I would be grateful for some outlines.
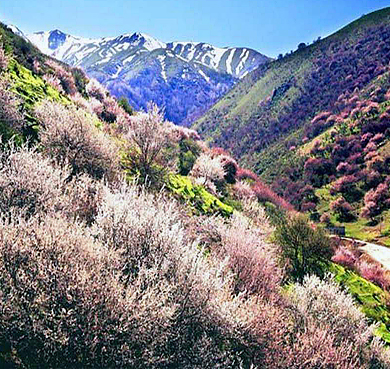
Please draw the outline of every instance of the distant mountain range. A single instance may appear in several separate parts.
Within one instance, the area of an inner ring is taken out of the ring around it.
[[[188,125],[207,110],[213,103],[231,89],[235,83],[262,64],[267,63],[271,59],[250,48],[219,48],[206,43],[184,42],[175,42],[165,43],[143,33],[126,34],[116,37],[107,37],[96,39],[87,39],[66,34],[58,30],[34,33],[25,35],[17,28],[13,27],[15,32],[28,39],[44,53],[73,66],[82,67],[90,77],[94,77],[105,86],[116,97],[125,96],[136,110],[145,109],[150,100],[165,108],[166,118],[178,124]]]

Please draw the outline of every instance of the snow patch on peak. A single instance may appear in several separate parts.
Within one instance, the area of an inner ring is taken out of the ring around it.
[[[231,49],[229,54],[226,60],[226,69],[227,73],[232,74],[232,64],[233,58],[235,51],[235,49]]]
[[[161,65],[161,74],[165,82],[167,82],[167,76],[165,68],[166,64],[165,63],[165,56],[161,55],[158,55],[157,58],[159,61]]]
[[[199,69],[198,71],[201,76],[208,82],[210,82],[210,78],[204,73],[202,69]]]
[[[12,30],[13,33],[25,39],[26,41],[27,39],[27,38],[23,31],[22,32],[19,28],[12,24],[6,24],[8,28]]]
[[[150,51],[161,48],[166,48],[166,44],[151,36],[144,33],[138,32],[136,32],[131,34],[129,33],[124,34],[116,38],[117,41],[123,43],[127,42],[133,46],[139,46],[144,48]]]

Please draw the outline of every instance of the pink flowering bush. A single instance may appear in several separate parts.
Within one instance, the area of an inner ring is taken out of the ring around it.
[[[5,53],[1,40],[1,36],[0,39],[0,72],[4,71],[7,68],[8,64],[8,58]]]
[[[372,189],[367,192],[364,197],[364,207],[362,211],[361,215],[366,218],[371,218],[380,213],[385,206],[386,205],[386,201],[390,196],[389,188],[387,183],[381,183],[374,189]]]
[[[339,197],[335,200],[330,203],[330,206],[332,210],[333,211],[337,214],[339,219],[342,221],[349,221],[353,219],[354,219],[355,215],[354,215],[352,206],[341,196],[342,197]]]
[[[339,247],[338,247],[332,258],[332,261],[343,266],[350,268],[350,269],[354,269],[358,261],[361,254],[362,253],[353,249],[341,246]]]
[[[25,215],[30,216],[35,214],[48,213],[56,208],[60,208],[63,201],[63,193],[65,189],[65,181],[69,176],[70,172],[69,168],[54,168],[51,164],[49,159],[44,157],[36,151],[23,148],[18,150],[13,149],[0,153],[0,209],[2,214],[10,214],[16,210],[22,211]]]
[[[46,65],[51,68],[53,72],[55,77],[60,81],[62,87],[66,94],[72,95],[76,93],[77,93],[77,88],[72,73],[66,69],[66,67],[61,65],[57,62],[51,59],[47,59],[45,62]]]
[[[61,84],[61,81],[57,77],[53,75],[45,74],[42,78],[51,86],[57,90],[62,93],[64,93],[64,90]]]
[[[24,124],[24,119],[22,115],[19,110],[19,100],[15,94],[9,90],[9,84],[4,77],[0,76],[0,121],[7,127],[15,132],[21,132],[22,128]],[[10,138],[9,136],[5,138]]]
[[[39,131],[39,137],[46,153],[57,161],[61,165],[70,165],[72,169],[72,176],[81,173],[86,173],[97,179],[105,177],[112,180],[116,175],[118,163],[118,149],[111,140],[102,132],[95,127],[92,118],[87,116],[83,111],[79,110],[72,106],[66,107],[60,104],[45,101],[34,110],[43,128]]]

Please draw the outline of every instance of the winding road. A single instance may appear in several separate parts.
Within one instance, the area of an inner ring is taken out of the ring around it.
[[[363,241],[349,238],[342,237],[341,239],[349,241],[359,245],[358,248],[362,251],[367,254],[373,259],[378,262],[382,264],[384,268],[390,271],[390,248],[376,244]]]

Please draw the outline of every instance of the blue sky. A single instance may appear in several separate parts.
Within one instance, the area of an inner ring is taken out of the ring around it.
[[[273,57],[296,48],[300,42],[311,42],[319,36],[324,37],[364,14],[390,5],[390,0],[215,0],[35,0],[3,0],[0,9],[0,20],[14,24],[26,32],[59,29],[70,34],[87,37],[115,36],[124,33],[145,32],[165,42],[178,40],[185,41],[203,41],[218,46],[247,46]]]

